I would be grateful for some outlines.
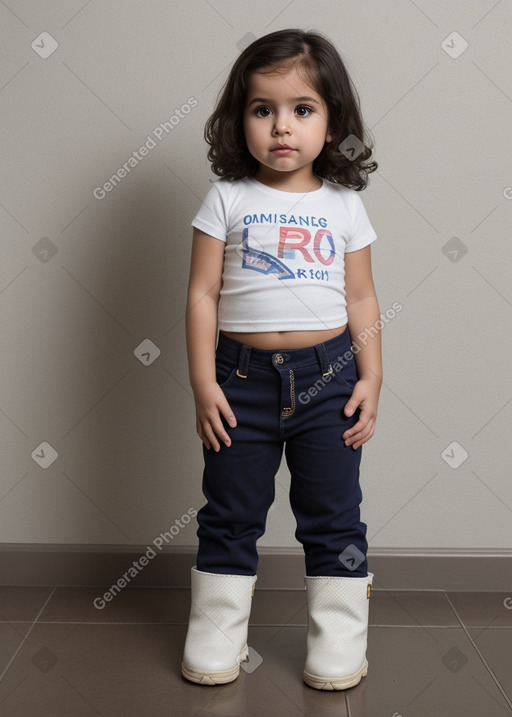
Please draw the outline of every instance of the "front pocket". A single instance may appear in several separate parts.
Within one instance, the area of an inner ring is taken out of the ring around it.
[[[234,377],[236,377],[236,373],[237,365],[231,360],[219,353],[216,357],[215,362],[216,380],[220,387],[222,388],[229,384]]]
[[[237,370],[235,366],[226,375],[225,372],[220,372],[222,373],[217,372],[217,382],[220,388],[224,390],[236,377],[236,372]]]
[[[333,371],[333,380],[340,385],[348,389],[352,392],[354,387],[358,380],[357,370],[355,362],[353,359],[348,363],[340,366],[340,364],[336,362],[332,365]]]

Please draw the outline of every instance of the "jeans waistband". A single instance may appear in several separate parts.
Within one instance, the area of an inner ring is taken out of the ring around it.
[[[332,372],[332,363],[344,357],[346,361],[352,358],[351,341],[348,328],[339,335],[326,341],[309,347],[293,349],[260,349],[252,347],[232,339],[219,332],[217,351],[237,365],[240,377],[246,376],[250,366],[272,369],[276,365],[284,365],[290,369],[309,366],[317,364],[324,375]]]

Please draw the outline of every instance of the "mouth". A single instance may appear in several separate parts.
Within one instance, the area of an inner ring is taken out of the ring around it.
[[[286,155],[296,150],[293,148],[285,144],[278,144],[273,146],[270,150],[273,154],[280,155]]]

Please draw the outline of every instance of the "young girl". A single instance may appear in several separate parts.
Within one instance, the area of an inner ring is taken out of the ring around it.
[[[307,655],[303,678],[312,688],[333,690],[351,687],[367,674],[368,601],[373,575],[367,571],[366,526],[360,519],[359,469],[362,445],[373,436],[382,375],[379,332],[359,347],[354,339],[379,321],[379,309],[372,278],[370,245],[376,237],[359,196],[376,164],[365,141],[358,97],[336,48],[319,34],[285,29],[260,38],[244,50],[234,64],[216,108],[204,129],[213,171],[218,176],[193,222],[194,232],[187,310],[187,344],[190,377],[204,457],[203,491],[208,503],[198,512],[199,555],[191,576],[192,602],[182,666],[182,676],[194,682],[211,685],[233,681],[248,653],[247,630],[258,560],[256,542],[265,530],[267,512],[275,497],[274,479],[284,450],[291,477],[290,502],[297,523],[296,538],[304,545],[308,612]]]

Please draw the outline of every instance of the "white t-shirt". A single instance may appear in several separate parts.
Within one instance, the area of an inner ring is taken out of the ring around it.
[[[312,330],[336,328],[347,323],[344,274],[344,254],[363,248],[375,240],[376,236],[357,191],[324,180],[320,189],[306,193],[292,193],[271,188],[252,178],[237,181],[219,180],[214,182],[191,225],[226,243],[218,319],[219,329],[236,332]]]

